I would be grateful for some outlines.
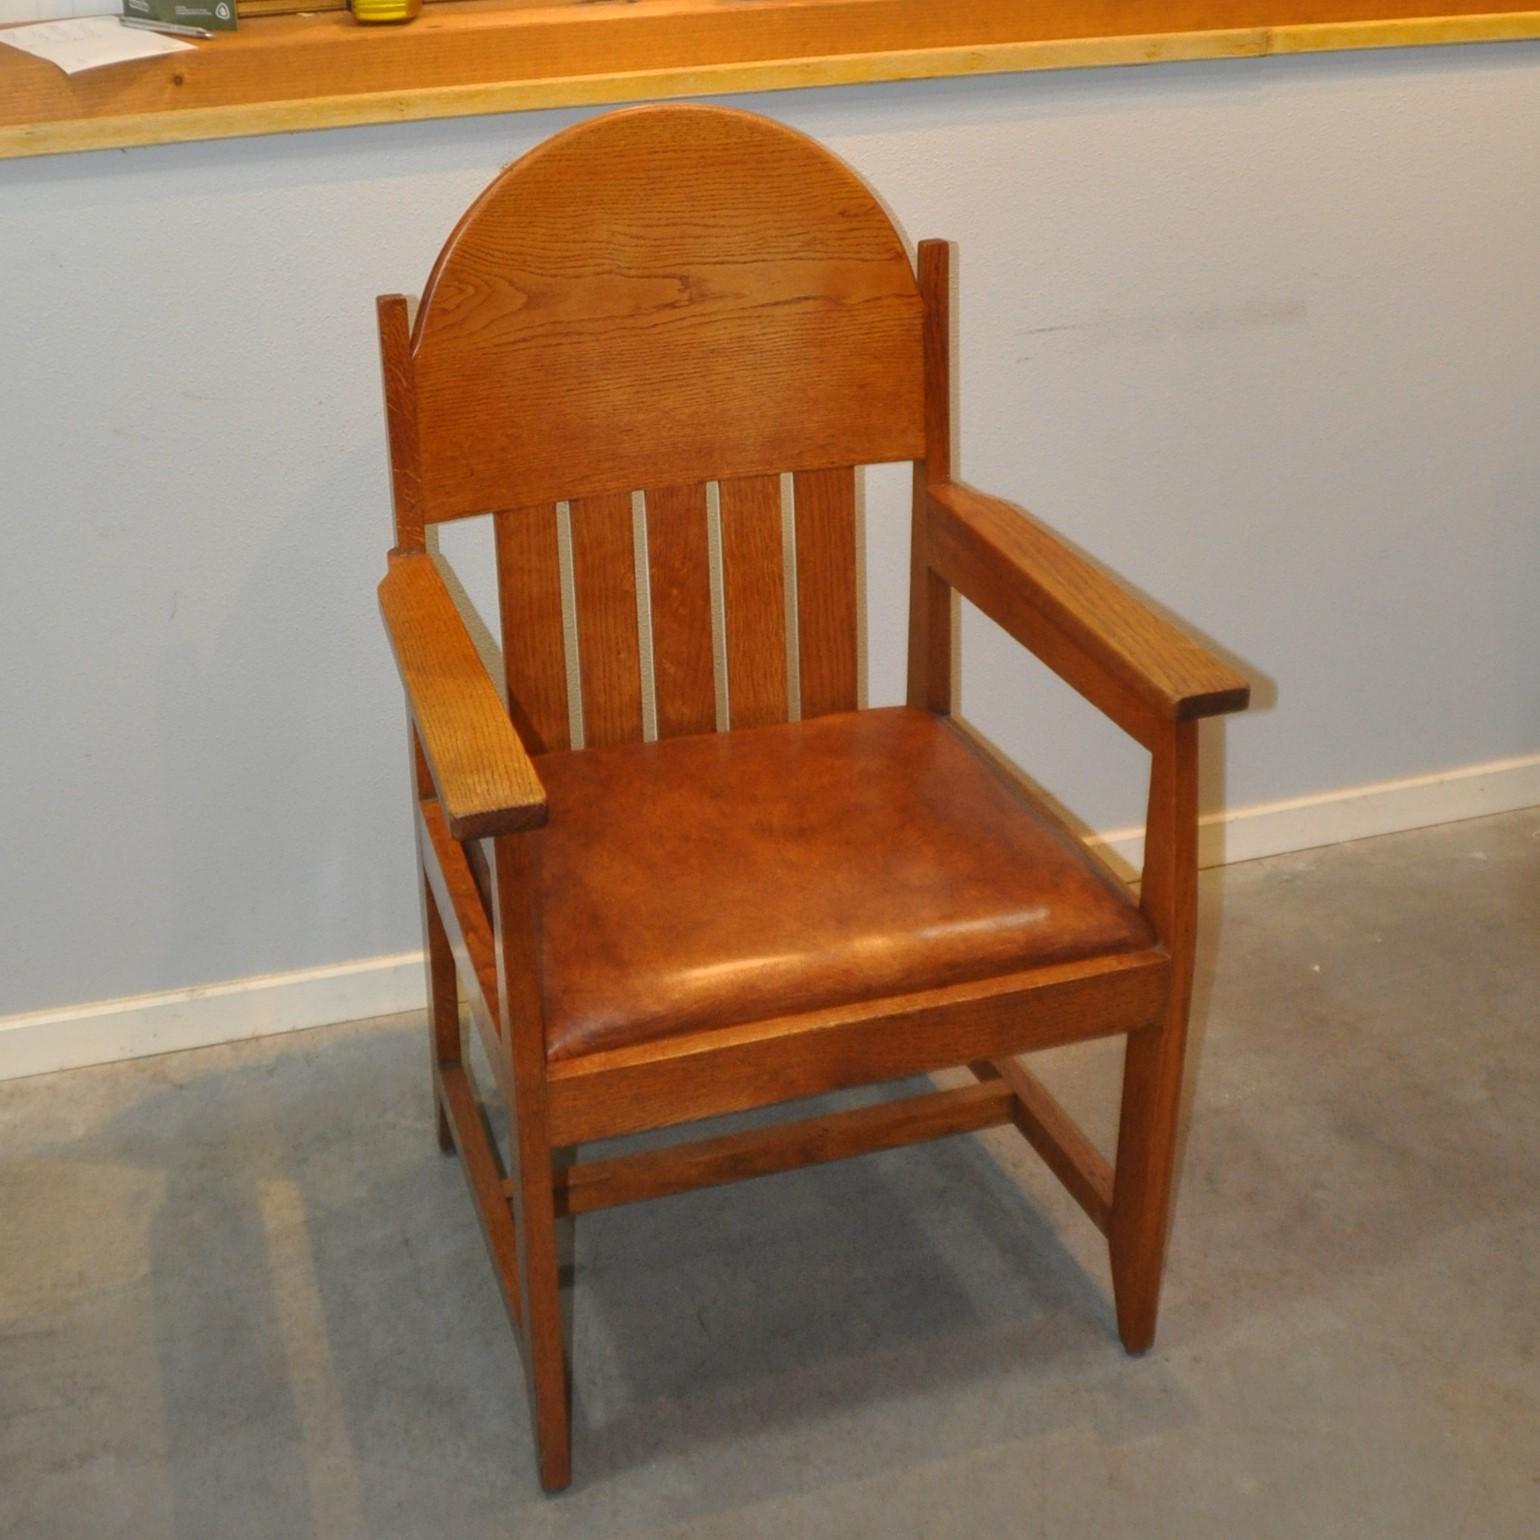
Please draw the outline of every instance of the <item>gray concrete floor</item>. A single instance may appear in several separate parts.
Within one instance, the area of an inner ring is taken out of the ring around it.
[[[0,1085],[0,1535],[33,1537],[786,1536],[1540,1536],[1540,1094],[1540,809],[1235,867],[1204,875],[1206,966],[1199,993],[1190,1118],[1160,1336],[1150,1356],[1131,1361],[1116,1344],[1100,1239],[1011,1130],[585,1217],[575,1239],[576,1484],[560,1499],[539,1496],[513,1347],[457,1166],[434,1151],[421,1023],[398,1018]],[[1066,1101],[1110,1144],[1118,1050],[1098,1044],[1037,1060]]]

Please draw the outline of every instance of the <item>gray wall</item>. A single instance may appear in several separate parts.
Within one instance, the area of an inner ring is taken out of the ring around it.
[[[873,87],[745,100],[823,140],[871,180],[912,239],[941,234],[959,242],[962,474],[1021,501],[1233,652],[1261,680],[1264,709],[1228,727],[1219,791],[1239,805],[1483,761],[1540,749],[1533,638],[1540,557],[1540,46],[1528,44]],[[400,699],[372,599],[390,533],[371,297],[420,284],[451,222],[500,165],[577,116],[554,113],[0,163],[3,565],[0,571],[1,1013],[371,956],[416,946]],[[964,709],[1095,827],[1136,819],[1141,758],[975,616],[964,624]],[[871,700],[898,698],[904,538],[901,480],[886,474],[869,489]]]

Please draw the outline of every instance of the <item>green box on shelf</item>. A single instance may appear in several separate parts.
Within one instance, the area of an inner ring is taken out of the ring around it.
[[[122,14],[129,19],[210,30],[234,30],[237,25],[235,0],[122,0]]]

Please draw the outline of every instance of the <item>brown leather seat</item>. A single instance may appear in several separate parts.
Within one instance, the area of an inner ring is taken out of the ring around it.
[[[807,722],[542,756],[538,765],[549,803],[541,894],[544,1000],[548,1054],[557,1060],[698,1028],[755,1020],[1155,944],[1150,925],[1122,888],[1072,838],[1030,809],[947,721],[923,710],[896,708],[824,716]]]

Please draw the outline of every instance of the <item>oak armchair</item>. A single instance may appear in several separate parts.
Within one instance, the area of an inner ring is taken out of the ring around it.
[[[430,1059],[441,1147],[458,1149],[527,1369],[541,1483],[554,1490],[570,1480],[570,1411],[554,1227],[564,1215],[1014,1122],[1108,1239],[1119,1332],[1132,1353],[1152,1344],[1164,1249],[1194,946],[1197,719],[1246,705],[1248,684],[1018,510],[952,480],[947,246],[921,243],[917,274],[886,214],[848,168],[776,123],[712,107],[655,107],[605,115],[560,134],[498,176],[448,238],[414,319],[400,295],[378,302],[397,532],[380,600],[409,705],[430,1018]],[[1137,903],[1044,808],[1001,778],[949,720],[953,591],[980,607],[1152,753],[1144,878]],[[855,466],[914,461],[908,706],[858,710]],[[600,1161],[572,1158],[583,1143],[963,1064],[977,1084]],[[1023,1051],[1116,1033],[1128,1037],[1115,1168],[1016,1059]],[[506,705],[427,549],[431,524],[490,511],[495,529]],[[461,999],[482,1038],[509,1116],[509,1175],[484,1121],[461,1042]],[[783,562],[782,473],[790,473],[793,561]]]

